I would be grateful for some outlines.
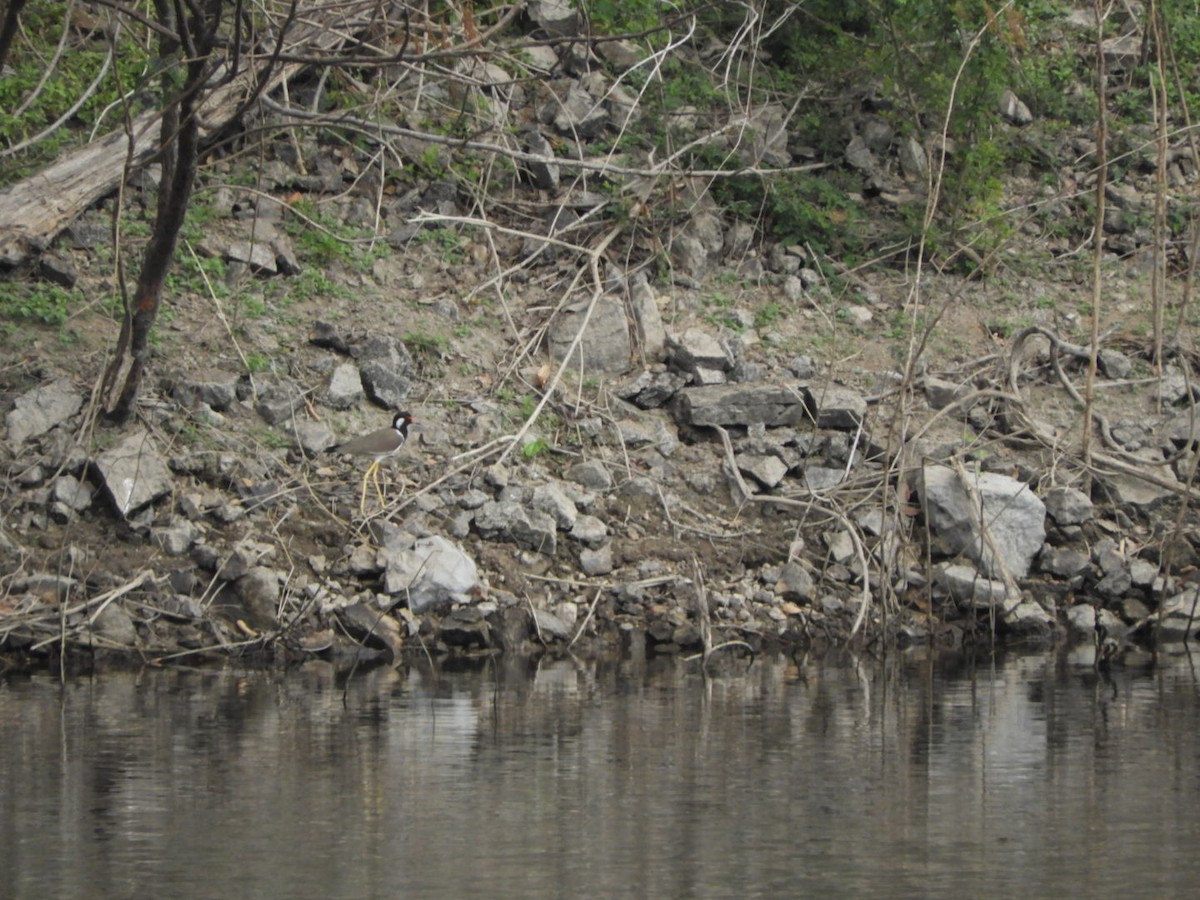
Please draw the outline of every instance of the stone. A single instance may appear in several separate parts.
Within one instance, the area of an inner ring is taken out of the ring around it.
[[[877,115],[866,115],[859,124],[859,132],[862,136],[864,142],[871,151],[877,154],[884,154],[889,150],[895,134],[895,129],[887,119]]]
[[[804,403],[808,410],[814,413],[818,427],[843,430],[855,430],[863,423],[868,406],[865,397],[853,389],[832,383],[827,383],[822,385],[803,385],[800,389],[804,397]]]
[[[271,238],[269,245],[274,256],[276,268],[279,273],[286,276],[293,276],[301,274],[303,269],[293,244],[288,236],[283,234],[276,234]]]
[[[1002,581],[992,580],[984,577],[970,565],[953,564],[937,567],[934,576],[934,583],[944,589],[949,596],[961,605],[972,605],[985,607],[1004,608],[1010,599],[1005,585]]]
[[[354,357],[358,360],[363,388],[372,401],[386,408],[394,409],[403,405],[411,390],[415,365],[409,352],[401,340],[386,334],[373,334],[352,347]]]
[[[608,530],[606,524],[598,517],[587,514],[583,514],[578,517],[569,532],[569,537],[586,545],[591,548],[596,548],[608,537]]]
[[[481,610],[473,607],[461,607],[452,610],[442,621],[439,636],[449,646],[472,648],[482,648],[491,647],[493,643],[492,628]]]
[[[366,394],[375,403],[386,408],[394,409],[403,405],[412,390],[412,382],[409,377],[391,366],[386,360],[370,360],[363,363],[360,370],[362,384]]]
[[[669,408],[678,424],[693,426],[747,426],[757,423],[772,427],[803,424],[812,420],[801,393],[783,386],[759,384],[735,384],[686,388],[678,392],[672,400]]]
[[[280,382],[265,385],[259,389],[255,409],[262,419],[271,425],[290,423],[297,410],[304,406],[304,390],[288,379]]]
[[[557,528],[555,521],[547,514],[534,510],[529,510],[516,501],[490,501],[477,511],[475,517],[475,526],[482,536],[488,539],[508,540],[523,548],[548,555],[553,555],[557,548],[556,536]]]
[[[805,485],[810,492],[819,492],[829,490],[836,487],[844,480],[845,474],[844,469],[812,465],[804,467],[803,474]]]
[[[414,612],[421,612],[433,606],[455,602],[463,603],[470,602],[470,595],[479,585],[477,566],[472,558],[458,545],[439,535],[433,535],[416,540],[410,548],[385,546],[380,552],[380,560],[384,569],[384,591],[406,604]]]
[[[38,261],[38,268],[43,279],[69,290],[74,289],[80,274],[70,258],[60,253],[51,251],[41,255]]]
[[[1122,352],[1109,348],[1102,348],[1097,355],[1097,365],[1106,378],[1121,379],[1127,378],[1131,374],[1133,367],[1132,360]]]
[[[847,146],[845,152],[845,158],[848,165],[863,174],[868,175],[874,174],[878,168],[878,164],[874,155],[861,135],[855,134]]]
[[[938,410],[945,408],[966,395],[968,391],[968,386],[947,381],[931,376],[926,376],[923,382],[926,399],[931,409]]]
[[[1090,562],[1090,555],[1085,551],[1074,549],[1045,546],[1040,555],[1038,564],[1040,571],[1063,578],[1072,578],[1086,571]]]
[[[363,603],[354,603],[338,609],[336,614],[339,623],[349,636],[356,641],[369,647],[380,648],[390,652],[392,659],[398,658],[404,645],[404,637],[400,623],[392,616],[370,605]]]
[[[217,411],[226,411],[237,401],[238,374],[214,368],[205,368],[184,376],[173,386],[172,395],[182,406],[190,408],[202,403]]]
[[[598,298],[583,334],[572,355],[570,364],[574,372],[582,372],[584,376],[600,374],[616,374],[628,370],[632,354],[632,344],[623,303],[608,295]],[[557,360],[566,358],[567,353],[584,323],[588,302],[569,305],[552,320],[547,332],[547,343],[551,356]]]
[[[1002,474],[985,472],[967,476],[983,508],[973,507],[956,471],[947,466],[927,465],[920,470],[917,486],[931,531],[953,554],[962,553],[979,565],[985,578],[995,578],[1001,571],[999,560],[1015,579],[1028,575],[1032,560],[1041,549],[1045,538],[1045,506],[1027,484]],[[980,525],[981,513],[994,543],[999,562],[983,538]]]
[[[274,570],[266,567],[254,566],[233,582],[234,591],[244,608],[247,623],[253,627],[260,630],[274,627],[277,623],[278,606],[281,593],[279,574]]]
[[[845,564],[856,557],[855,545],[851,535],[847,530],[839,529],[825,533],[824,538],[831,557],[835,562]]]
[[[331,449],[337,445],[338,441],[337,437],[331,429],[324,423],[305,419],[295,423],[294,432],[300,449],[307,457],[314,457]]]
[[[188,519],[180,517],[173,517],[167,526],[155,526],[151,528],[150,535],[152,542],[168,556],[181,556],[187,553],[196,539],[197,533],[196,527]]]
[[[630,302],[637,333],[637,341],[646,362],[655,362],[665,358],[666,334],[659,308],[657,294],[649,284],[644,275],[640,273],[632,282],[629,290]]]
[[[776,488],[784,479],[788,471],[787,465],[777,456],[773,454],[739,454],[734,458],[738,468],[742,473],[750,476],[766,489]]]
[[[579,138],[587,139],[597,137],[603,132],[609,121],[609,114],[604,105],[596,100],[580,84],[572,83],[568,89],[566,97],[561,99],[555,111],[552,122],[557,131]]]
[[[1152,513],[1176,495],[1166,488],[1126,473],[1108,473],[1098,477],[1098,482],[1109,496],[1110,501],[1119,507],[1132,507],[1141,513]],[[1167,479],[1173,476],[1167,467],[1155,467],[1152,471],[1159,479]]]
[[[901,139],[898,149],[898,155],[902,172],[906,178],[912,181],[924,182],[928,171],[928,156],[922,144],[914,138],[910,136]]]
[[[1136,558],[1129,561],[1129,573],[1132,585],[1145,588],[1152,586],[1159,573],[1159,566],[1146,560]]]
[[[62,475],[55,479],[51,487],[51,498],[55,501],[62,503],[70,509],[76,512],[81,512],[91,505],[94,493],[94,488],[86,482],[82,482],[71,475]]]
[[[1047,634],[1055,628],[1057,623],[1053,615],[1035,601],[1029,600],[1023,600],[1004,613],[1003,623],[1009,632],[1029,636],[1037,634]]]
[[[750,141],[743,140],[743,135],[739,134],[737,144],[738,156],[745,165],[752,166],[764,165],[779,167],[790,166],[793,160],[788,148],[788,110],[782,104],[768,103],[751,110],[746,126]]]
[[[578,34],[579,14],[573,3],[568,0],[529,0],[525,7],[531,19],[550,36],[559,37],[572,37]]]
[[[632,403],[642,409],[654,409],[665,406],[676,393],[688,383],[688,377],[675,371],[662,371],[658,372],[644,371],[617,388],[617,396]]]
[[[138,430],[129,434],[115,445],[97,456],[95,462],[104,484],[118,512],[125,517],[132,515],[148,504],[169,493],[174,485],[166,463],[158,453],[149,432]]]
[[[1081,524],[1091,520],[1094,513],[1093,503],[1087,495],[1077,489],[1066,486],[1058,486],[1047,490],[1043,498],[1047,514],[1059,525]]]
[[[690,234],[678,234],[673,237],[670,246],[670,259],[674,268],[688,278],[698,279],[704,275],[708,267],[708,253],[702,241]]]
[[[340,354],[347,355],[351,352],[350,344],[334,324],[321,320],[315,320],[309,332],[308,339],[313,345],[324,349],[328,349]]]
[[[740,260],[748,255],[755,241],[756,233],[752,225],[743,221],[737,221],[730,226],[725,235],[722,249],[725,259]]]
[[[1015,93],[1006,89],[1001,96],[999,104],[999,110],[1002,116],[1012,124],[1022,126],[1032,123],[1033,117],[1029,107],[1017,97]]]
[[[243,240],[231,243],[226,251],[226,258],[234,262],[242,263],[250,267],[251,271],[268,276],[277,274],[275,254],[268,244]]]
[[[31,438],[38,437],[66,421],[82,408],[83,396],[67,378],[61,378],[27,392],[16,399],[7,416],[8,442],[15,448]]]
[[[613,480],[607,466],[599,460],[585,460],[570,467],[565,473],[566,478],[591,490],[605,492],[611,489],[613,485]]]
[[[667,341],[672,363],[678,369],[685,372],[694,372],[701,368],[720,370],[724,371],[732,367],[733,360],[726,347],[707,331],[697,328],[690,328],[680,334],[668,336]]]
[[[331,375],[325,394],[325,403],[333,409],[342,410],[351,408],[359,402],[364,394],[362,376],[357,366],[350,362],[343,362],[336,366]]]
[[[541,160],[527,160],[522,161],[522,165],[527,169],[535,186],[544,190],[556,190],[559,184],[560,168],[557,164]],[[523,143],[526,151],[546,160],[554,159],[554,152],[549,140],[539,132],[530,130],[523,135]]]
[[[531,502],[533,509],[546,513],[552,517],[560,530],[569,531],[573,528],[578,515],[578,511],[574,503],[557,484],[544,484],[537,486],[534,490]]]
[[[584,548],[580,554],[580,567],[583,572],[590,577],[594,577],[608,574],[612,572],[614,567],[612,548],[611,544],[606,544],[597,548]]]
[[[126,608],[121,603],[109,603],[97,613],[92,624],[96,634],[114,643],[126,648],[132,648],[138,646],[138,638],[135,623],[132,616]]]
[[[1200,638],[1200,594],[1194,586],[1164,601],[1159,611],[1155,616],[1158,626],[1158,637],[1169,640],[1182,640],[1186,638],[1192,642]]]
[[[533,613],[533,619],[536,633],[544,640],[556,640],[561,641],[570,639],[572,633],[571,628],[564,618],[549,610],[534,608]]]
[[[779,578],[775,585],[774,592],[783,600],[794,603],[805,604],[813,599],[815,592],[815,584],[811,575],[801,563],[793,560],[788,562],[782,567]]]

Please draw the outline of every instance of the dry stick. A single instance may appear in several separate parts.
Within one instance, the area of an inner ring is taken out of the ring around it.
[[[699,621],[704,663],[706,663],[712,648],[711,637],[711,622],[705,581],[698,557],[693,553],[692,557],[693,585],[697,617]]]
[[[1029,326],[1019,332],[1011,341],[1009,361],[1009,379],[1014,388],[1017,383],[1021,349],[1029,338],[1038,335],[1046,338],[1050,345],[1050,362],[1060,382],[1075,402],[1082,408],[1086,407],[1085,399],[1078,390],[1062,368],[1058,355],[1061,350],[1086,362],[1092,355],[1087,348],[1064,341],[1053,332],[1041,326]],[[1160,460],[1146,460],[1124,450],[1112,436],[1111,427],[1105,416],[1093,407],[1091,417],[1097,424],[1107,452],[1112,453],[1135,465],[1158,467],[1170,465],[1186,452],[1186,447]],[[1109,385],[1092,384],[1093,393]],[[1187,366],[1183,371],[1187,378]]]
[[[1155,66],[1149,79],[1156,120],[1155,137],[1156,150],[1154,222],[1154,259],[1151,284],[1153,343],[1153,365],[1161,377],[1163,369],[1163,335],[1167,264],[1167,201],[1166,190],[1167,154],[1168,146],[1166,134],[1167,118],[1166,48],[1161,27],[1161,16],[1156,0],[1151,0],[1149,14],[1155,49]],[[1158,412],[1161,412],[1161,391],[1158,396]]]
[[[1102,268],[1105,203],[1105,191],[1108,172],[1107,149],[1107,133],[1106,72],[1103,28],[1105,17],[1103,0],[1094,0],[1093,6],[1096,26],[1097,128],[1096,138],[1097,154],[1092,272],[1092,300],[1089,359],[1084,394],[1084,418],[1081,439],[1081,449],[1085,465],[1091,465],[1091,425],[1094,402],[1094,389],[1099,343]]]
[[[1191,496],[1191,483],[1182,484],[1177,480],[1172,481],[1149,473],[1144,462],[1136,465],[1126,462],[1110,454],[1093,451],[1090,460],[1082,460],[1081,465],[1090,473],[1106,470],[1111,470],[1135,477],[1176,494]],[[1010,366],[1009,377],[1011,393],[992,390],[980,391],[970,397],[993,396],[1013,402],[1019,410],[1024,408],[1024,401],[1018,386],[1017,371],[1018,366],[1015,357]],[[1034,420],[1023,414],[1024,425],[1032,437],[1047,447],[1055,450],[1059,442]],[[946,410],[939,410],[938,414],[930,419],[928,425],[937,419]],[[959,400],[953,407],[960,405]],[[1026,335],[1023,331],[1020,338]]]
[[[152,579],[152,572],[144,571],[130,582],[89,599],[75,606],[68,608],[65,603],[61,605],[59,618],[60,622],[60,633],[52,637],[31,646],[30,650],[36,650],[56,641],[60,641],[64,649],[66,638],[66,621],[68,617],[84,611],[94,606],[99,606],[88,619],[88,625],[94,624],[95,620],[112,601],[142,586],[148,579]]]
[[[584,620],[580,625],[576,632],[567,645],[566,649],[569,650],[576,642],[586,629],[593,616],[600,598],[603,592],[603,586],[596,587],[595,594],[589,606],[588,612]]]

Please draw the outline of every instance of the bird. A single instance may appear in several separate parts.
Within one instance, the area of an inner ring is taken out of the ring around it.
[[[365,502],[368,480],[374,476],[374,483],[382,506],[384,499],[378,478],[378,471],[382,461],[398,452],[405,445],[408,435],[408,427],[415,420],[410,413],[401,411],[394,414],[392,425],[360,436],[340,445],[336,450],[340,453],[362,456],[370,456],[373,460],[364,474],[360,499],[360,513],[365,514]]]

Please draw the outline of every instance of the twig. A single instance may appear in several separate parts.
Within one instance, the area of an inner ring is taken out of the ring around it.
[[[577,629],[575,634],[568,643],[566,649],[569,650],[584,632],[592,618],[603,591],[603,587],[597,587],[593,598],[589,606],[588,612],[584,620]]]

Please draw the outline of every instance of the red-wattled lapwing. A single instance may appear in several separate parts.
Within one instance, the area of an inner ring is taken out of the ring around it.
[[[371,456],[373,461],[364,474],[360,499],[360,513],[365,514],[365,499],[367,488],[367,481],[374,476],[374,482],[381,505],[385,503],[378,477],[378,472],[381,462],[401,449],[407,441],[408,427],[414,420],[409,412],[397,412],[394,417],[391,426],[374,431],[351,440],[336,448],[336,452],[364,456]]]

